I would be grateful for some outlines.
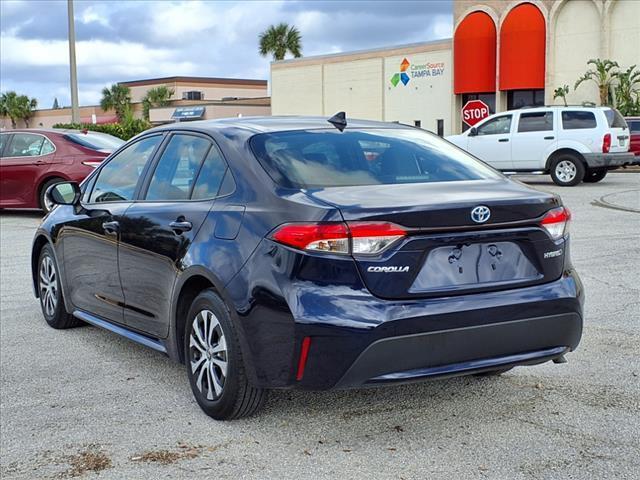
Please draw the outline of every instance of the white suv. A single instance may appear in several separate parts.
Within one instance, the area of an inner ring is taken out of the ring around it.
[[[592,183],[602,180],[610,170],[639,162],[629,152],[630,136],[628,127],[624,119],[617,110],[607,107],[557,107],[551,106],[520,109],[493,114],[472,128],[461,134],[447,137],[448,140],[501,171],[550,174],[555,183],[562,186],[573,186],[583,181]]]

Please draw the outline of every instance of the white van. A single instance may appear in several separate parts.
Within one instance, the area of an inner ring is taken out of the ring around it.
[[[543,174],[550,174],[555,183],[562,186],[573,186],[583,181],[592,183],[602,180],[610,170],[639,162],[629,150],[630,134],[626,121],[617,110],[607,107],[550,106],[520,109],[493,114],[462,134],[445,137],[451,142],[503,172],[515,172]]]

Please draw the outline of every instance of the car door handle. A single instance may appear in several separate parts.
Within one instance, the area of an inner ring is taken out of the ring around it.
[[[556,137],[552,136],[545,136],[544,139],[547,140],[552,140]]]
[[[503,139],[499,139],[498,142],[509,142],[509,139],[507,138],[501,138]]]
[[[183,232],[190,231],[192,228],[192,223],[187,221],[174,221],[169,224],[170,228],[177,234],[179,235],[183,233]]]
[[[105,232],[105,233],[113,235],[117,234],[119,231],[119,226],[120,228],[119,222],[115,221],[110,221],[112,222],[106,222],[102,223],[102,226]]]

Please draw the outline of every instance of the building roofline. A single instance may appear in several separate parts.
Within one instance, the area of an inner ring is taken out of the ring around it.
[[[169,77],[165,77],[119,82],[117,83],[121,85],[125,85],[130,87],[135,86],[140,86],[164,83],[172,83],[183,82],[194,83],[213,84],[236,85],[259,86],[267,86],[267,80],[255,79],[233,78],[211,77],[176,76],[171,76]]]
[[[418,49],[426,47],[435,47],[439,46],[448,47],[452,46],[453,38],[446,38],[425,42],[421,42],[382,47],[378,47],[370,49],[366,49],[343,52],[338,52],[329,54],[325,54],[288,59],[270,62],[273,67],[285,66],[289,64],[303,63],[307,61],[312,62],[343,57],[367,55],[390,52],[395,50]]]

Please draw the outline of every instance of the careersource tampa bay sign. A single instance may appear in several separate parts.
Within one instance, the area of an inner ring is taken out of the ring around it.
[[[393,76],[389,79],[394,88],[401,82],[405,87],[409,83],[411,79],[416,79],[436,77],[444,74],[445,66],[444,62],[416,64],[411,63],[407,58],[404,58],[400,65],[400,71],[393,74]]]

